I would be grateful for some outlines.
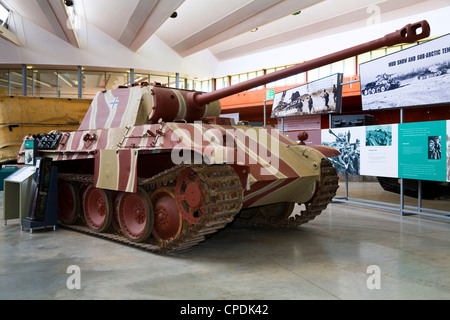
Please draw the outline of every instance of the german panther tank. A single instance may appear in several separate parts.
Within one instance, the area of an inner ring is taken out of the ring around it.
[[[332,200],[338,187],[338,175],[326,158],[339,154],[336,150],[325,146],[308,147],[297,143],[277,130],[234,123],[231,119],[219,117],[221,98],[381,47],[406,42],[413,42],[429,35],[429,25],[424,21],[406,27],[377,40],[310,61],[270,74],[219,90],[207,93],[169,88],[146,83],[97,93],[78,130],[73,132],[61,131],[35,137],[40,142],[46,140],[38,150],[39,156],[49,158],[58,171],[58,213],[60,226],[117,241],[155,252],[173,252],[194,246],[233,221],[272,227],[295,227],[314,219]],[[34,136],[26,136],[18,157],[18,162],[24,162],[25,143]],[[294,212],[295,204],[304,204],[302,211]]]
[[[393,78],[392,79],[393,74],[383,74],[377,76],[377,81],[368,83],[366,85],[362,91],[363,95],[368,95],[386,91],[396,89],[400,87],[400,81]]]

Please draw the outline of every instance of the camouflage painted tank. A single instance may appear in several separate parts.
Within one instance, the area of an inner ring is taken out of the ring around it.
[[[338,175],[326,158],[338,154],[336,150],[323,146],[308,147],[297,143],[277,130],[236,124],[227,118],[220,118],[220,104],[217,99],[384,46],[405,42],[412,42],[429,34],[428,23],[422,22],[404,28],[383,38],[230,87],[209,93],[181,90],[143,83],[139,85],[97,93],[78,131],[53,133],[56,140],[51,143],[52,147],[39,149],[40,156],[51,158],[58,169],[58,213],[61,225],[83,232],[158,252],[171,252],[191,247],[235,220],[270,227],[295,227],[315,218],[331,201],[338,187]],[[295,204],[304,204],[303,210],[293,213]],[[19,156],[19,162],[23,162],[24,148],[23,144]],[[422,34],[416,34],[421,27]]]

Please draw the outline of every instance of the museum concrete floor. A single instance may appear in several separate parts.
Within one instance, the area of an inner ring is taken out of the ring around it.
[[[34,230],[32,234],[20,230],[18,220],[3,224],[3,210],[0,217],[0,299],[137,299],[192,300],[207,299],[228,300],[255,299],[259,300],[342,299],[450,299],[450,221],[417,215],[405,216],[390,210],[370,208],[346,203],[332,203],[321,215],[309,223],[293,230],[276,230],[237,224],[233,224],[204,242],[184,252],[168,255],[153,254],[105,240],[62,229]],[[351,183],[349,189],[353,196],[381,197],[385,201],[395,195],[382,191],[377,183]],[[79,266],[82,288],[70,290],[66,285],[71,274],[68,267]],[[432,201],[450,210],[450,200]]]

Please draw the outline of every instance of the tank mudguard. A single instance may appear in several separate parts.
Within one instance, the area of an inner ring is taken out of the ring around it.
[[[98,188],[126,192],[137,192],[137,171],[139,150],[135,149],[104,149],[102,150],[97,150],[95,154],[94,183],[95,187]],[[171,153],[171,158],[173,165],[188,164],[199,164],[218,165],[227,164],[226,157],[226,153],[234,153],[234,149],[221,146],[208,146],[199,148],[159,149],[158,153]],[[233,167],[240,178],[244,189],[248,184],[248,174],[249,170],[241,170],[246,167],[237,165]]]
[[[94,184],[96,188],[127,192],[137,192],[137,167],[138,151],[134,149],[120,149],[116,150],[106,149],[101,150],[97,150],[95,156]]]

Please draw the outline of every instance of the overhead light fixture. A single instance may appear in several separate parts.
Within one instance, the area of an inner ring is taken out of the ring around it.
[[[250,30],[250,32],[254,32],[258,31],[258,28],[253,28],[255,29]]]
[[[172,18],[173,18],[173,19],[177,17],[178,16],[177,12],[173,12],[171,16],[169,17]]]

